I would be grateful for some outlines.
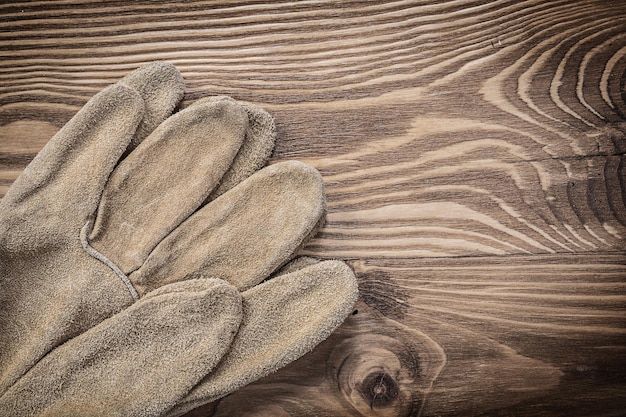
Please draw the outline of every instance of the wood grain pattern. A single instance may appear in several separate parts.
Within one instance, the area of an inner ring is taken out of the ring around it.
[[[181,70],[189,87],[183,106],[207,95],[226,94],[263,105],[275,116],[280,135],[272,160],[298,159],[318,167],[325,178],[328,200],[328,223],[302,252],[316,257],[348,259],[360,279],[361,301],[345,324],[313,352],[281,371],[188,415],[203,416],[511,416],[622,416],[626,402],[626,2],[601,0],[451,1],[328,2],[92,1],[52,0],[0,4],[0,197],[43,145],[93,94],[146,61],[169,60]]]

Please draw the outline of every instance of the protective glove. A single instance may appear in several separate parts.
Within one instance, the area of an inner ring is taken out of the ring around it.
[[[223,97],[202,100],[170,117],[185,88],[177,69],[161,62],[141,68],[94,97],[56,134],[14,183],[0,203],[0,415],[73,416],[141,416],[176,415],[221,397],[305,354],[334,330],[351,310],[358,293],[352,270],[339,261],[312,262],[297,260],[275,273],[319,226],[325,209],[321,176],[312,168],[297,162],[278,163],[260,170],[273,147],[273,122],[267,113],[255,106]]]

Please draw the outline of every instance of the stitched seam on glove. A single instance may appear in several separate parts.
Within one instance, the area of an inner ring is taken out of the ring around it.
[[[88,241],[88,234],[90,230],[91,220],[88,220],[81,230],[80,235],[80,239],[83,247],[86,253],[103,263],[113,270],[113,271],[126,286],[130,294],[135,301],[139,300],[139,296],[129,279],[120,269],[118,266],[90,245]]]

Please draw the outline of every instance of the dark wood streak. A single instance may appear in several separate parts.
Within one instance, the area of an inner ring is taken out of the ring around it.
[[[302,359],[222,400],[193,411],[188,416],[556,416],[621,416],[626,402],[626,160],[626,4],[620,1],[552,0],[337,2],[230,2],[93,1],[55,0],[0,4],[0,197],[45,143],[93,94],[146,61],[169,60],[181,70],[188,85],[183,107],[206,95],[226,94],[263,105],[276,117],[279,135],[272,162],[296,158],[317,167],[325,177],[329,218],[321,233],[302,250],[303,255],[347,259],[359,278],[362,297],[353,314],[330,338]]]

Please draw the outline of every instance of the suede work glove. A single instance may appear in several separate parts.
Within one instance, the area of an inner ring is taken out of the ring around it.
[[[183,94],[184,84],[178,71],[167,63],[147,64],[91,99],[50,141],[12,185],[0,203],[0,416],[175,416],[218,398],[295,360],[329,335],[350,312],[358,294],[354,274],[343,262],[293,259],[295,253],[320,225],[325,207],[322,179],[316,170],[298,162],[277,163],[262,169],[274,145],[274,120],[263,109],[225,97],[206,98],[171,116]]]

